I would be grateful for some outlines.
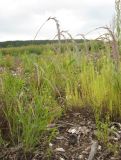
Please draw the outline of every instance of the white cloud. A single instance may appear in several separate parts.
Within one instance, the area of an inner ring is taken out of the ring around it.
[[[68,31],[74,35],[75,35],[79,33],[85,33],[94,28],[105,25],[110,23],[112,18],[114,14],[114,0],[5,0],[3,1],[1,0],[0,5],[0,41],[9,40],[32,39],[40,25],[50,16],[54,16],[58,18],[60,23],[63,30],[70,30]],[[38,36],[38,39],[49,39],[53,38],[56,33],[56,28],[55,24],[51,21],[49,21],[40,32]]]

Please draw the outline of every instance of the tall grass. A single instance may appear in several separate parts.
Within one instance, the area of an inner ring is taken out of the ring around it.
[[[64,54],[55,54],[55,53],[51,45],[35,47],[35,46],[16,48],[1,49],[0,54],[0,121],[1,119],[0,128],[0,141],[1,145],[8,142],[13,145],[17,145],[21,144],[25,151],[31,151],[42,139],[44,133],[48,134],[48,125],[61,116],[62,112],[74,109],[78,109],[89,106],[94,113],[96,121],[102,120],[112,120],[121,121],[121,73],[120,44],[120,27],[119,20],[120,15],[119,8],[119,1],[116,1],[117,15],[117,26],[116,33],[114,33],[107,27],[102,27],[108,31],[108,33],[111,37],[110,41],[113,47],[111,48],[108,41],[104,41],[104,45],[92,41],[93,45],[90,51],[88,49],[89,42],[85,41],[84,45],[81,49],[81,51],[73,49],[75,42],[61,45],[61,49]],[[50,138],[54,133],[50,130],[49,134]],[[108,127],[106,123],[103,127],[104,128]],[[54,19],[56,22],[58,28],[58,22]],[[79,44],[74,47],[77,48],[80,44]],[[98,48],[102,46],[102,50]],[[65,49],[68,44],[68,49]],[[55,43],[54,47],[57,47]],[[111,56],[112,52],[114,56]],[[106,130],[105,133],[107,135]]]
[[[28,54],[26,53],[18,55],[17,60],[15,56],[9,55],[3,55],[0,62],[3,69],[0,75],[1,83],[0,87],[1,87],[0,99],[3,118],[6,124],[3,128],[1,126],[1,137],[5,140],[3,135],[4,131],[4,128],[6,128],[8,139],[7,137],[7,141],[9,141],[13,144],[22,144],[25,151],[33,149],[39,142],[44,132],[47,132],[47,126],[57,118],[61,115],[62,111],[67,110],[74,109],[78,109],[82,107],[88,106],[92,109],[95,114],[95,118],[98,113],[98,116],[105,119],[107,116],[111,119],[120,119],[121,115],[121,93],[120,95],[121,87],[121,61],[119,64],[119,69],[117,73],[115,62],[107,53],[103,52],[97,58],[95,54],[86,55],[83,52],[81,55],[73,53],[66,53],[62,55],[57,55],[47,56]]]

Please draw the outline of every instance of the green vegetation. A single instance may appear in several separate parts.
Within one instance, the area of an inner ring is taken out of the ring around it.
[[[1,50],[1,57],[0,62],[1,70],[3,70],[0,75],[0,85],[1,89],[0,98],[1,110],[3,118],[6,122],[8,131],[7,130],[8,139],[11,143],[16,144],[22,143],[25,150],[30,150],[37,144],[43,133],[43,132],[47,130],[47,126],[54,120],[60,116],[63,111],[67,111],[68,109],[79,108],[87,106],[90,106],[93,110],[96,116],[98,115],[99,117],[105,119],[108,115],[112,119],[121,117],[121,93],[120,95],[121,87],[121,62],[117,72],[115,64],[113,60],[109,55],[109,53],[100,53],[97,58],[97,55],[91,52],[90,55],[85,55],[85,53],[79,54],[72,53],[72,52],[59,55],[54,55],[54,53],[47,55],[42,55],[24,53],[17,56],[11,55],[10,54],[4,55]]]
[[[103,131],[103,141],[107,144],[108,128],[109,122],[113,120],[120,121],[121,119],[121,73],[120,44],[119,46],[120,38],[120,31],[117,26],[118,40],[112,39],[112,49],[108,42],[94,41],[87,42],[87,46],[91,45],[91,50],[90,48],[86,54],[84,43],[74,46],[73,42],[66,43],[66,42],[61,45],[61,54],[57,53],[58,44],[50,44],[37,46],[33,45],[24,47],[1,49],[0,52],[0,122],[0,144],[3,145],[9,142],[13,145],[22,144],[24,151],[31,151],[41,140],[44,134],[48,132],[48,125],[57,120],[61,116],[63,112],[66,112],[71,109],[78,109],[89,106],[94,113],[98,131],[98,138],[102,140],[102,135],[99,133]],[[48,142],[56,133],[56,128],[49,130],[48,137]],[[112,33],[108,28],[110,34]],[[106,121],[108,116],[108,122]],[[74,49],[77,47],[78,50]]]

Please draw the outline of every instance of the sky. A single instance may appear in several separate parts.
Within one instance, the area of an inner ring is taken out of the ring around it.
[[[61,30],[67,30],[75,39],[77,34],[84,34],[96,28],[101,26],[110,25],[114,16],[115,10],[115,0],[0,0],[0,41],[17,40],[33,40],[39,27],[43,24],[48,17],[56,17],[59,21]],[[55,23],[51,20],[52,21],[48,21],[40,31],[36,39],[53,39],[57,32]],[[91,33],[87,36],[90,38],[93,38],[97,36],[102,31],[96,31]]]

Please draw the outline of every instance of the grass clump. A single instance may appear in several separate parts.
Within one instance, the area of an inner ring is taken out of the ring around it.
[[[8,141],[9,141],[13,144],[17,144],[22,143],[23,146],[26,151],[29,150],[33,149],[39,142],[40,138],[44,132],[45,131],[47,130],[47,125],[51,123],[56,117],[58,117],[61,112],[61,110],[56,102],[52,97],[52,89],[48,81],[44,81],[44,82],[41,87],[42,87],[40,91],[39,86],[36,85],[36,80],[34,84],[32,80],[28,83],[25,75],[24,79],[19,76],[13,75],[8,72],[6,72],[1,76],[2,82],[1,102],[2,104],[2,114],[4,115],[4,119],[6,122],[6,126],[4,126],[6,129],[7,133],[6,137]],[[3,133],[5,128],[1,128],[1,132]],[[30,77],[33,75],[29,75]]]
[[[104,53],[95,60],[95,55],[93,54],[90,56],[84,54],[80,55],[72,53],[71,54],[47,56],[22,54],[18,56],[19,62],[18,65],[15,65],[18,60],[13,56],[9,55],[12,60],[10,65],[6,65],[8,62],[8,58],[6,59],[6,55],[2,56],[2,58],[5,62],[4,67],[5,68],[1,73],[1,96],[2,112],[4,119],[6,122],[6,127],[8,131],[8,140],[13,144],[17,144],[22,143],[25,150],[29,150],[35,147],[39,142],[39,140],[45,131],[47,131],[47,126],[54,120],[60,116],[62,111],[64,110],[80,108],[86,106],[90,106],[94,113],[100,117],[105,119],[108,116],[110,120],[113,119],[120,119],[121,115],[121,96],[120,92],[121,88],[121,76],[120,72],[121,68],[120,66],[117,72],[114,62],[112,58],[107,55],[107,53]],[[3,128],[1,128],[1,135],[3,131]]]
[[[94,113],[98,131],[97,137],[107,143],[109,134],[108,129],[110,121],[121,121],[121,80],[120,33],[119,19],[120,15],[119,8],[119,2],[116,2],[117,6],[117,26],[115,35],[107,26],[102,28],[107,30],[112,39],[110,40],[112,47],[112,49],[109,42],[105,41],[96,41],[88,42],[88,44],[92,44],[92,48],[88,49],[87,45],[84,42],[82,49],[78,48],[79,43],[74,46],[75,42],[60,45],[60,36],[59,39],[59,51],[57,50],[58,45],[56,44],[52,45],[30,46],[14,48],[1,49],[0,52],[0,120],[0,144],[2,145],[8,143],[8,142],[13,145],[17,145],[21,144],[25,152],[33,150],[42,140],[44,134],[47,135],[47,141],[48,143],[55,133],[55,128],[48,131],[48,125],[52,123],[61,116],[62,112],[78,109],[85,107],[89,107]],[[63,51],[63,54],[56,54]],[[56,21],[56,25],[58,25],[58,21]],[[104,46],[100,45],[104,42]],[[101,135],[103,131],[103,136]]]

